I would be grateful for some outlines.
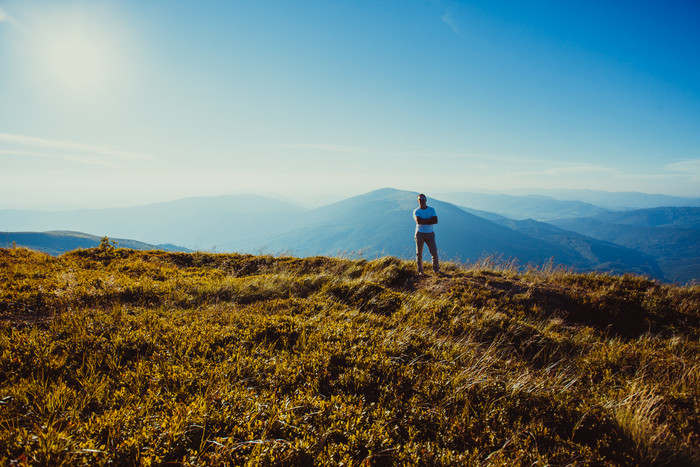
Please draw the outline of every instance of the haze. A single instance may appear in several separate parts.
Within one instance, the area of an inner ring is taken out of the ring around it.
[[[273,194],[317,205],[384,186],[424,192],[571,188],[700,196],[700,5],[688,1],[538,2],[408,0],[377,2],[274,1],[248,2],[122,1],[118,2],[9,0],[0,3],[0,208],[104,207],[136,205],[193,196],[241,193]]]

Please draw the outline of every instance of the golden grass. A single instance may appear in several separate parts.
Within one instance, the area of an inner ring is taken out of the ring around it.
[[[548,265],[523,272],[504,264],[449,265],[446,276],[416,277],[412,263],[388,257],[370,261],[320,257],[308,258],[118,250],[106,245],[96,249],[75,251],[56,258],[22,249],[0,250],[0,463],[47,465],[587,465],[698,465],[700,441],[700,287],[673,287],[638,277],[572,273]]]

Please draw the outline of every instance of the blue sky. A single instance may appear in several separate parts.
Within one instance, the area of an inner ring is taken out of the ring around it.
[[[67,1],[0,0],[0,207],[123,206],[194,196],[248,192],[286,196],[318,204],[386,186],[428,192],[563,188],[579,188],[700,196],[700,4],[694,1],[421,1]]]

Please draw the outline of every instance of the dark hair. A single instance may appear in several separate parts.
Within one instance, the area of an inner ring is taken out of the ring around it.
[[[418,195],[417,198],[426,198],[427,200],[427,197],[423,194],[422,193]]]

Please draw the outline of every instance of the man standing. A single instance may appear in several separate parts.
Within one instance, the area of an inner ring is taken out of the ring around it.
[[[434,230],[433,225],[438,223],[436,212],[434,208],[427,206],[427,197],[423,194],[419,194],[417,198],[420,206],[413,211],[413,216],[416,223],[415,235],[417,268],[419,274],[424,275],[422,262],[423,256],[423,245],[427,243],[432,259],[433,269],[435,273],[439,273],[439,264]]]

